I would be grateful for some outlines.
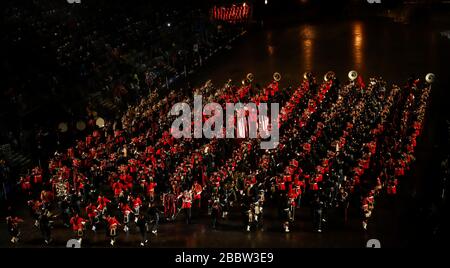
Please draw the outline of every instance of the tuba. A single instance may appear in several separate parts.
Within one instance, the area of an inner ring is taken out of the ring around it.
[[[350,81],[355,81],[358,77],[358,73],[354,70],[350,71],[348,74],[348,78],[349,76]]]
[[[246,77],[248,82],[251,83],[253,82],[254,78],[254,77],[253,73],[248,73]]]
[[[275,82],[279,82],[281,79],[282,78],[280,73],[279,72],[275,72],[273,75],[273,78]]]
[[[428,73],[425,78],[426,82],[429,84],[431,84],[435,82],[435,74],[431,73]]]
[[[324,81],[327,82],[331,80],[334,80],[336,77],[335,73],[332,71],[327,72],[324,76]]]
[[[304,80],[311,80],[313,78],[313,74],[310,72],[305,72],[303,75]]]
[[[100,118],[97,118],[96,122],[96,126],[100,128],[106,127],[105,126],[105,120],[103,118],[99,117]]]

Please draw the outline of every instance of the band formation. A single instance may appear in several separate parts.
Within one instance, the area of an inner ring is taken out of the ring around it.
[[[220,88],[209,82],[185,96],[174,91],[164,96],[154,92],[140,101],[138,105],[130,107],[118,122],[105,122],[92,115],[86,127],[89,134],[65,150],[55,152],[51,160],[36,167],[20,178],[19,184],[34,222],[25,222],[10,209],[7,221],[12,243],[19,243],[20,229],[23,224],[34,224],[37,232],[41,232],[43,243],[51,244],[53,228],[64,228],[81,242],[93,232],[106,234],[105,245],[116,245],[116,238],[128,232],[136,227],[141,236],[140,246],[148,243],[149,235],[157,235],[159,225],[183,220],[188,224],[197,217],[211,217],[211,228],[217,228],[230,214],[241,212],[242,232],[254,232],[264,228],[264,215],[268,208],[278,208],[278,231],[295,233],[298,221],[295,216],[299,208],[310,207],[313,214],[313,231],[321,232],[327,229],[327,210],[337,209],[343,223],[348,221],[349,209],[357,210],[362,230],[366,230],[378,199],[387,196],[395,196],[404,176],[414,161],[414,153],[422,131],[433,77],[430,73],[425,79],[409,80],[402,86],[390,86],[381,78],[372,78],[366,81],[353,70],[346,82],[340,82],[333,72],[326,73],[323,83],[312,74],[306,72],[300,85],[281,88],[279,82],[281,75],[277,74],[272,82],[262,87],[255,83],[253,74],[237,85],[230,81]],[[261,150],[258,145],[261,139],[176,139],[169,134],[173,116],[169,115],[170,107],[179,102],[192,103],[194,93],[224,106],[228,102],[280,103],[279,121],[280,135],[278,148],[271,150]]]

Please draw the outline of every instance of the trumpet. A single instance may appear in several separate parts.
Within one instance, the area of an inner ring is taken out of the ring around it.
[[[279,82],[281,79],[282,78],[280,73],[276,72],[273,74],[273,77],[274,81]]]

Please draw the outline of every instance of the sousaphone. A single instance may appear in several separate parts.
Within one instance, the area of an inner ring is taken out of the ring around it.
[[[274,81],[279,82],[281,79],[282,78],[280,73],[279,72],[275,72],[273,75],[273,77]]]
[[[103,118],[99,117],[98,119],[97,117],[96,123],[97,127],[102,128],[105,126],[105,120]]]
[[[353,70],[348,73],[348,78],[349,76],[350,81],[354,81],[358,78],[358,74],[357,71]]]
[[[425,78],[426,82],[429,84],[431,84],[435,82],[435,74],[431,73],[428,73]]]
[[[309,80],[313,78],[313,74],[310,72],[305,72],[303,75],[304,80]]]
[[[254,77],[253,73],[248,73],[246,77],[248,82],[251,83],[253,82],[254,78]]]

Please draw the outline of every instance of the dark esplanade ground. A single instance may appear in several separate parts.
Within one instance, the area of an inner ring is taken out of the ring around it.
[[[229,78],[239,81],[250,71],[262,83],[268,83],[275,71],[282,73],[282,86],[298,84],[304,71],[313,70],[320,79],[327,70],[334,70],[342,81],[347,79],[347,71],[355,69],[366,79],[372,76],[381,76],[389,83],[403,84],[412,73],[422,77],[429,72],[437,74],[437,82],[433,87],[432,102],[426,122],[426,128],[418,146],[417,160],[408,176],[400,181],[400,195],[394,200],[380,199],[366,234],[361,229],[360,223],[355,216],[345,229],[333,224],[333,218],[330,214],[331,222],[323,234],[312,233],[309,209],[301,209],[294,230],[290,234],[281,233],[279,221],[275,219],[275,211],[269,210],[264,231],[246,233],[237,213],[231,215],[230,220],[226,221],[216,230],[209,228],[208,216],[194,217],[193,224],[186,226],[181,219],[175,223],[163,223],[157,236],[151,236],[150,247],[364,247],[367,239],[378,238],[384,247],[415,246],[424,241],[432,243],[433,219],[429,220],[429,210],[436,187],[440,156],[444,149],[445,116],[447,109],[449,82],[450,41],[439,33],[446,29],[430,24],[407,24],[397,23],[387,18],[377,19],[336,21],[303,23],[286,27],[265,27],[252,31],[235,43],[231,49],[216,56],[193,77],[193,84],[198,85],[209,79],[218,84],[222,84]],[[20,247],[38,247],[42,245],[40,234],[24,211],[27,222],[23,225]],[[137,231],[132,229],[128,235],[122,232],[116,242],[119,247],[137,246],[139,239]],[[53,232],[54,240],[53,246],[64,247],[72,232],[57,226]],[[96,234],[89,231],[88,240],[89,246],[102,247],[110,246],[102,229]],[[0,247],[6,247],[10,244],[3,220],[0,226]]]

